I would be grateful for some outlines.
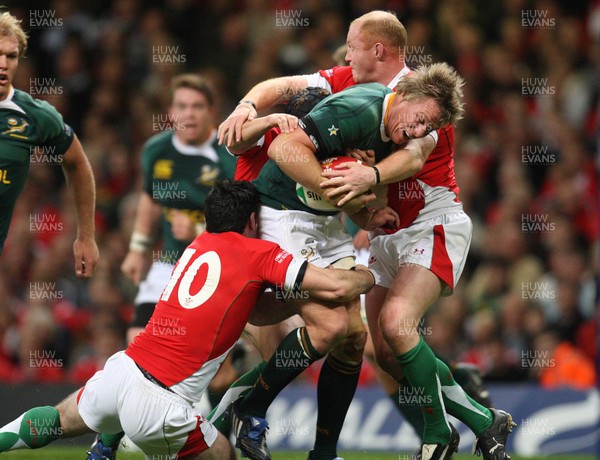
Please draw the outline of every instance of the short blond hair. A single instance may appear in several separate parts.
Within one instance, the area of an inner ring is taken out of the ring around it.
[[[355,24],[360,25],[360,33],[362,38],[367,44],[372,45],[377,42],[381,42],[390,47],[397,48],[401,51],[406,47],[407,41],[407,33],[404,26],[393,12],[380,10],[374,10],[355,19],[351,22],[351,25]]]
[[[28,39],[26,34],[21,25],[22,21],[6,11],[0,13],[0,36],[13,36],[17,39],[19,47],[19,57],[23,57],[27,49]]]
[[[464,111],[464,105],[462,101],[463,95],[462,87],[465,83],[463,79],[459,76],[455,69],[446,63],[435,63],[428,65],[424,65],[418,68],[415,72],[404,78],[400,79],[396,87],[396,92],[403,95],[403,100],[415,100],[425,98],[433,98],[440,110],[440,126],[444,126],[448,124],[454,124],[463,117]]]

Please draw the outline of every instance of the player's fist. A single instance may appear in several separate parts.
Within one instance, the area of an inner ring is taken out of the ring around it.
[[[170,214],[171,232],[174,238],[179,241],[192,241],[196,236],[196,230],[194,224],[188,215],[181,211],[177,210],[173,210]]]
[[[121,270],[124,275],[132,281],[135,285],[139,285],[141,281],[144,277],[149,264],[145,255],[141,252],[130,250],[121,265]]]

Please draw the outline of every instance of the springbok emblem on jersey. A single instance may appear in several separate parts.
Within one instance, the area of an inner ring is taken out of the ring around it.
[[[209,165],[203,165],[201,169],[201,173],[195,181],[206,186],[212,186],[218,177],[220,173],[220,169],[217,167],[213,167]]]
[[[19,124],[16,118],[11,117],[7,121],[9,128],[0,134],[7,134],[16,137],[27,139],[27,136],[22,136],[16,133],[23,133],[29,125],[29,123],[21,118],[21,124]]]

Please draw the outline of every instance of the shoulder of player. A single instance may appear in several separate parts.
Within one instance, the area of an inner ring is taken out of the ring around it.
[[[393,90],[386,86],[382,84],[375,82],[367,83],[357,84],[347,88],[344,92],[348,92],[352,94],[361,94],[377,96],[385,95],[392,92]]]
[[[384,85],[377,83],[367,83],[358,85],[351,86],[343,90],[328,97],[323,103],[325,105],[344,105],[351,104],[382,100],[388,94],[393,91]]]
[[[22,109],[26,113],[28,117],[34,120],[39,120],[43,123],[53,122],[62,125],[63,121],[61,115],[54,106],[47,102],[33,97],[27,93],[21,90],[15,89],[12,102]]]
[[[328,82],[329,86],[327,89],[330,89],[333,94],[341,91],[346,88],[355,84],[352,74],[352,70],[350,66],[335,66],[332,68],[323,70],[319,70],[318,74]]]
[[[142,153],[143,156],[150,156],[157,155],[162,152],[164,152],[165,148],[170,148],[172,145],[172,141],[173,131],[167,130],[154,135],[145,142],[143,146]]]
[[[213,148],[220,158],[226,157],[227,158],[231,157],[235,158],[235,156],[231,154],[224,143],[223,144],[219,144],[218,142],[218,138],[215,136],[211,144],[212,148]]]
[[[236,259],[240,260],[240,253],[244,252],[246,261],[253,254],[258,255],[268,253],[275,249],[279,250],[279,246],[275,243],[257,238],[251,238],[236,232],[215,233],[205,232],[197,239],[199,243],[205,242],[209,247],[216,247],[216,243],[219,241],[223,247],[227,248],[228,252],[235,255]]]
[[[171,141],[173,134],[173,130],[165,130],[150,137],[145,143],[143,148],[159,146],[171,145]]]

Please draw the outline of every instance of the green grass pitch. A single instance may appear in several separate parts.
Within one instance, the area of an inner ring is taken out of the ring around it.
[[[5,460],[83,460],[85,452],[85,447],[64,447],[58,448],[49,447],[38,450],[22,450],[0,454],[0,459]],[[409,453],[384,453],[362,452],[339,452],[345,460],[404,460]],[[534,457],[520,457],[512,455],[511,460],[547,460],[553,458],[563,460],[593,460],[596,458],[592,455],[561,455],[556,456]],[[278,451],[273,451],[272,456],[273,460],[305,460],[307,453],[299,451],[292,452]],[[118,460],[144,460],[144,456],[140,453],[130,452],[119,452],[118,456]],[[472,456],[468,454],[460,454],[453,457],[457,460],[471,460],[481,458]]]

